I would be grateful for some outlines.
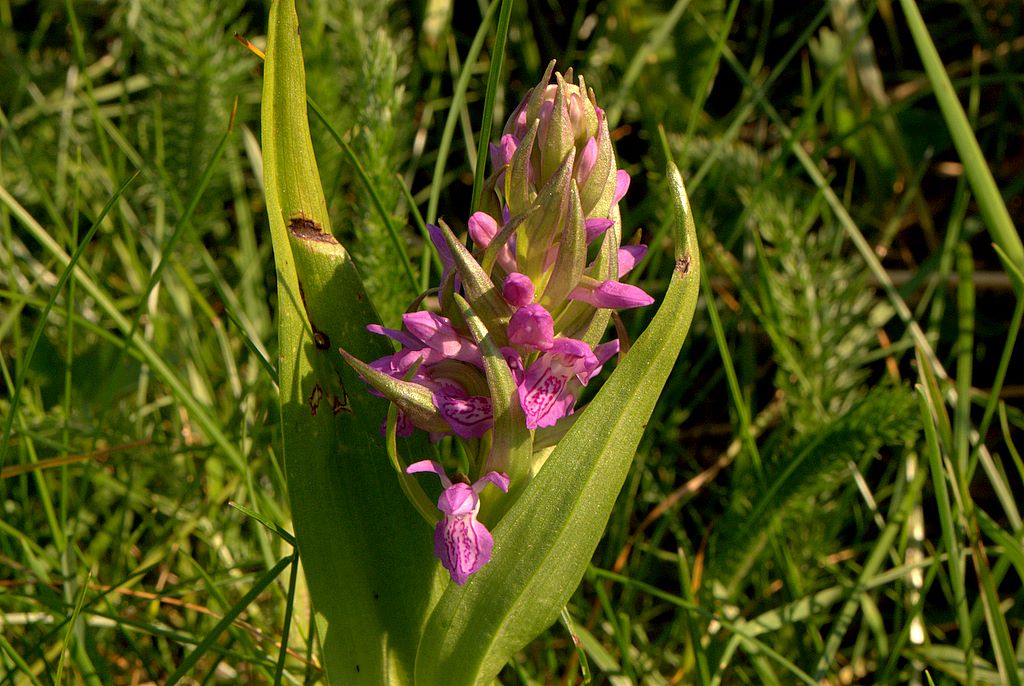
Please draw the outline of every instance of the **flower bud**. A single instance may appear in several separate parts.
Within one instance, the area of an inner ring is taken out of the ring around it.
[[[484,249],[493,254],[502,241],[500,257],[491,261],[497,272],[490,275],[496,285],[513,272],[531,281],[535,291],[530,301],[542,304],[553,316],[556,336],[570,337],[587,336],[587,342],[594,346],[607,321],[609,308],[638,306],[651,300],[638,287],[619,287],[618,278],[632,267],[643,253],[625,252],[626,270],[619,269],[621,230],[617,205],[628,189],[630,178],[626,171],[618,169],[605,115],[582,77],[573,84],[571,69],[564,75],[554,72],[552,62],[541,80],[515,109],[506,124],[499,143],[491,146],[491,161],[494,168],[489,188],[494,194],[482,205],[490,209],[470,217],[469,232],[477,246],[476,255],[482,259]],[[508,300],[513,306],[522,307],[521,303]]]

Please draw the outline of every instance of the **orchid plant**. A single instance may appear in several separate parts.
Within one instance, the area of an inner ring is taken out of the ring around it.
[[[628,190],[630,175],[618,168],[606,118],[583,78],[555,73],[553,63],[512,114],[490,152],[491,173],[481,190],[481,209],[465,219],[472,248],[442,221],[429,232],[443,266],[439,285],[413,302],[397,330],[381,325],[348,254],[332,235],[309,135],[298,23],[292,1],[276,0],[271,7],[262,115],[265,187],[278,275],[281,415],[295,534],[313,603],[327,673],[333,684],[489,684],[514,653],[554,622],[579,583],[607,521],[651,411],[686,336],[698,292],[699,258],[691,216],[678,170],[668,171],[676,212],[674,229],[676,269],[655,317],[627,353],[618,339],[604,339],[614,310],[652,305],[651,295],[621,280],[645,255],[645,245],[624,243],[618,205]],[[581,391],[614,359],[616,368],[586,407],[579,407]],[[441,439],[458,449],[437,451]]]

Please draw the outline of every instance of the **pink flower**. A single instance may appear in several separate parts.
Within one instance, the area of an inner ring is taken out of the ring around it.
[[[610,219],[597,217],[599,218],[588,218],[585,222],[586,241],[588,244],[596,238],[604,234],[610,228],[614,225],[614,221]]]
[[[646,245],[639,244],[622,246],[618,250],[617,258],[618,266],[618,276],[621,278],[633,269],[643,258],[648,250]]]
[[[612,203],[614,205],[618,203],[625,195],[630,185],[630,176],[626,171],[619,169],[616,173],[616,185]]]
[[[474,243],[482,249],[486,249],[500,231],[500,227],[496,219],[485,212],[479,211],[471,215],[468,221],[468,232]],[[497,257],[497,262],[505,270],[510,272],[515,271],[516,260],[510,244],[506,244],[500,248]],[[507,217],[502,218],[507,221]]]
[[[480,508],[479,495],[489,482],[504,491],[508,491],[509,479],[506,474],[491,471],[472,484],[451,481],[440,464],[431,460],[423,460],[408,466],[405,473],[432,472],[438,476],[444,489],[436,505],[443,514],[441,521],[435,526],[434,553],[457,585],[463,585],[469,577],[489,561],[493,545],[493,539],[487,528],[476,519]]]

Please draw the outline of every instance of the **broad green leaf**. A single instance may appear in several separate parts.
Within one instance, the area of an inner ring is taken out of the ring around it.
[[[491,560],[462,587],[449,584],[428,621],[416,661],[416,683],[457,686],[489,683],[513,654],[552,623],[578,585],[600,539],[647,422],[688,331],[699,291],[699,256],[694,225],[679,172],[672,166],[669,171],[676,211],[676,265],[668,291],[655,317],[519,498],[494,529],[495,544]]]
[[[384,338],[367,333],[365,325],[378,320],[347,252],[332,236],[310,139],[306,110],[305,83],[297,19],[292,1],[272,3],[266,57],[262,116],[265,185],[278,280],[281,416],[287,476],[295,534],[313,602],[326,669],[333,684],[408,684],[420,630],[440,582],[428,529],[403,494],[378,431],[387,405],[366,392],[363,383],[337,352],[340,345],[360,359],[371,360],[393,351]]]

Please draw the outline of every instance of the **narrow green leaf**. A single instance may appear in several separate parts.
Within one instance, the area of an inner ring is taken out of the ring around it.
[[[949,492],[947,488],[947,472],[945,468],[935,419],[942,414],[942,410],[934,407],[935,398],[928,393],[925,387],[919,386],[917,390],[923,428],[926,440],[926,450],[932,481],[949,571],[949,577],[953,592],[953,601],[960,630],[960,644],[967,658],[967,671],[970,676],[973,664],[973,641],[965,583],[965,567],[962,555],[961,536],[957,528],[950,502]],[[951,482],[955,480],[951,473],[948,477]]]
[[[296,551],[292,556],[290,573],[281,641],[277,664],[276,663],[274,682],[275,686],[279,686],[282,681],[285,663],[287,658],[289,639],[293,613],[299,563],[298,555]]]
[[[39,322],[34,330],[22,361],[18,366],[18,372],[0,439],[0,469],[5,463],[7,450],[9,446],[14,420],[17,415],[21,391],[25,383],[25,378],[48,321],[49,314],[71,276],[75,273],[75,267],[109,212],[128,187],[138,175],[137,171],[126,179],[104,206],[87,232],[68,259],[59,279],[39,317]],[[132,336],[128,336],[126,340],[130,341]]]
[[[427,220],[433,223],[437,218],[437,212],[445,167],[461,109],[465,106],[468,85],[495,14],[501,3],[493,0],[482,17],[475,36],[467,53],[453,93],[451,103],[438,149],[428,203]],[[477,159],[477,165],[485,165],[485,159]]]
[[[228,505],[256,521],[290,545],[295,546],[295,541],[294,536],[280,525],[259,513],[235,502],[229,501]]]
[[[28,664],[11,643],[0,634],[0,651],[8,657],[13,663],[17,671],[13,670],[7,673],[11,675],[18,673],[25,675],[26,683],[30,683],[36,686],[42,686],[42,683]]]
[[[63,645],[60,655],[54,683],[58,685],[62,683],[62,675],[65,658],[72,640],[75,627],[78,620],[81,614],[87,592],[92,579],[92,574],[90,570],[85,583],[82,586],[71,616],[68,622],[68,628],[64,638]]]
[[[449,585],[427,623],[416,663],[417,683],[459,685],[488,683],[515,652],[558,618],[559,611],[576,588],[599,541],[647,421],[689,329],[699,289],[699,257],[694,226],[680,175],[674,166],[668,170],[676,208],[676,267],[665,299],[653,321],[555,450],[530,485],[493,531],[495,545],[491,561],[461,587]]]
[[[404,243],[394,224],[394,219],[385,207],[379,191],[352,147],[341,135],[328,119],[320,106],[311,98],[307,97],[307,102],[310,109],[324,125],[358,175],[386,229],[396,253],[400,256],[403,269],[413,291],[417,288],[417,280]],[[415,202],[409,202],[409,207],[415,209]]]

